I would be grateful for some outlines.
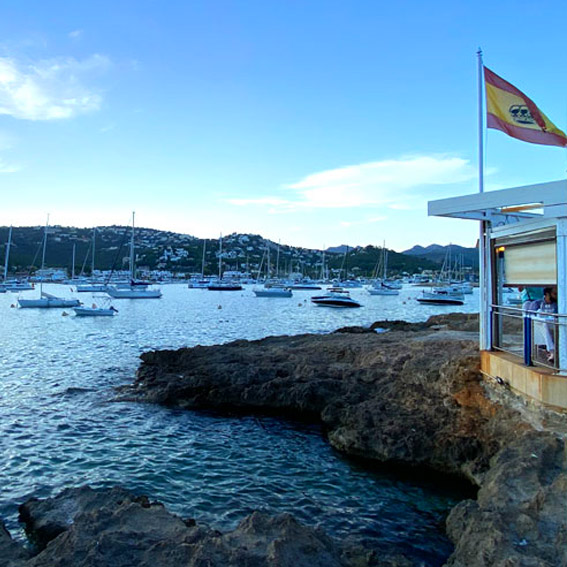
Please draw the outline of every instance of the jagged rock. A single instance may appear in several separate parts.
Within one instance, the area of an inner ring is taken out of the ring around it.
[[[68,489],[55,498],[26,503],[26,522],[28,531],[35,539],[50,538],[41,552],[20,567],[169,567],[323,567],[376,567],[380,565],[369,550],[341,547],[319,530],[304,526],[288,514],[272,516],[256,511],[243,520],[234,531],[223,534],[190,520],[184,520],[166,510],[160,503],[150,503],[145,497],[136,497],[121,489],[94,490],[88,487],[77,489]],[[387,566],[403,566],[404,562],[389,558]]]
[[[567,459],[564,442],[550,433],[530,431],[523,433],[495,456],[478,495],[477,501],[466,501],[459,504],[451,513],[447,521],[448,534],[456,544],[456,550],[448,564],[452,567],[480,567],[516,565],[542,567],[567,565],[567,478],[565,466]]]

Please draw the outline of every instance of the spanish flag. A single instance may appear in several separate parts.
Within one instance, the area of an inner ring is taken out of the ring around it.
[[[563,147],[567,146],[567,136],[550,121],[544,113],[539,110],[532,100],[515,87],[484,66],[487,112],[487,127],[501,130],[510,136],[527,142],[545,145],[559,146]]]

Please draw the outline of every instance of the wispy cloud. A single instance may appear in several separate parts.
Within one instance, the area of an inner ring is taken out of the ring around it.
[[[413,156],[392,160],[379,161],[343,167],[311,174],[296,182],[285,187],[286,197],[265,196],[259,199],[232,199],[231,203],[237,205],[268,205],[278,208],[278,212],[289,212],[301,209],[342,208],[383,205],[392,208],[413,208],[439,192],[441,186],[458,184],[472,180],[477,176],[476,170],[466,159],[450,156]]]
[[[48,120],[72,118],[77,115],[98,110],[102,101],[101,95],[91,88],[84,85],[83,81],[87,80],[94,74],[106,70],[110,65],[109,59],[100,55],[94,55],[81,61],[72,58],[60,58],[39,61],[35,63],[22,63],[12,58],[0,57],[0,113],[19,119],[32,120]]]
[[[78,29],[70,32],[68,35],[69,38],[75,40],[79,39],[83,34],[83,30],[82,29]]]

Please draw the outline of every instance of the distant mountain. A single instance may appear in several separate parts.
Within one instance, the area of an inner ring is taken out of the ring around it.
[[[442,246],[437,244],[433,244],[426,247],[417,245],[403,252],[404,255],[418,257],[433,262],[438,265],[442,265],[450,252],[451,263],[453,263],[462,258],[463,262],[466,267],[471,267],[478,270],[479,260],[478,255],[479,253],[477,248],[468,248],[451,244],[452,245]]]
[[[280,275],[298,273],[315,278],[321,277],[323,257],[329,277],[343,277],[347,271],[350,277],[371,276],[379,264],[383,249],[372,246],[351,248],[345,245],[325,250],[325,254],[321,250],[281,245],[255,234],[233,234],[223,237],[222,260],[223,270],[247,271],[255,277],[261,264],[267,265],[266,251],[269,247],[271,271],[275,275],[277,267]],[[201,273],[203,250],[205,246],[205,274],[213,275],[218,273],[219,255],[219,242],[215,240],[203,240],[190,235],[137,227],[135,237],[136,263],[138,267],[180,273]],[[71,274],[73,253],[75,248],[75,273],[90,273],[92,258],[92,229],[54,226],[49,228],[45,267],[66,268]],[[126,226],[105,226],[96,228],[95,270],[127,269],[131,228]],[[30,274],[40,267],[44,226],[29,227],[14,227],[10,255],[10,273]],[[438,264],[425,256],[388,252],[388,274],[395,275],[419,273],[423,270],[439,270]],[[0,227],[0,265],[3,266],[9,227]]]

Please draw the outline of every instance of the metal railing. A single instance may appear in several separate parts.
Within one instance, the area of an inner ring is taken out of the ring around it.
[[[531,311],[516,307],[493,304],[491,308],[491,344],[493,349],[509,353],[522,358],[525,365],[546,367],[561,373],[567,373],[567,314],[545,313],[538,311]]]

